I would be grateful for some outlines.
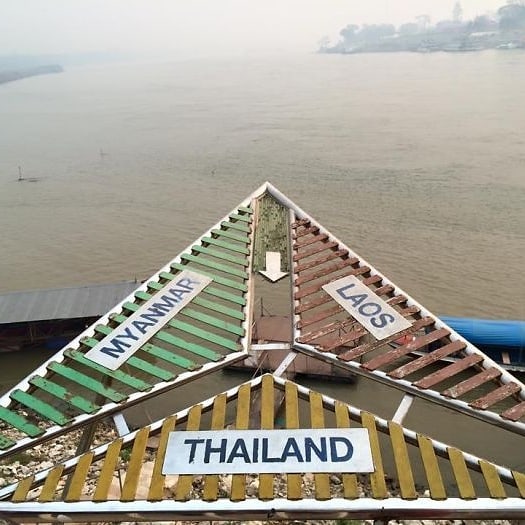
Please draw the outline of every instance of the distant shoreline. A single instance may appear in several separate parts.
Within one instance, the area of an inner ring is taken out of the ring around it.
[[[34,67],[0,71],[0,84],[14,81],[33,76],[40,75],[56,73],[60,73],[64,71],[62,66],[55,64],[50,65],[36,66]]]

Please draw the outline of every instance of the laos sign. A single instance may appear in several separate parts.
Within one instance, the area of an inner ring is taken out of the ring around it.
[[[170,432],[162,472],[164,474],[234,474],[323,472],[328,473],[369,473],[374,471],[368,429],[349,429],[248,430],[238,431],[182,431]]]
[[[194,272],[185,270],[179,274],[162,289],[108,335],[103,338],[99,343],[86,353],[85,357],[112,370],[116,370],[134,353],[157,332],[165,325],[186,305],[210,283],[212,279]]]
[[[412,324],[378,296],[358,279],[354,276],[347,276],[327,284],[322,288],[331,296],[346,310],[367,330],[377,339],[380,340],[410,327]]]

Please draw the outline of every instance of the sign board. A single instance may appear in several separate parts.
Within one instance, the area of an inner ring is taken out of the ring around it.
[[[403,317],[393,308],[380,298],[357,278],[354,276],[347,276],[325,285],[322,288],[330,295],[346,310],[368,331],[378,340],[380,340],[397,333],[411,326],[411,322]]]
[[[340,429],[251,430],[235,431],[178,431],[170,433],[162,472],[164,474],[234,474],[323,472],[328,473],[368,473],[374,471],[370,443],[367,429]]]
[[[123,363],[168,322],[212,281],[211,278],[186,270],[180,273],[161,290],[145,303],[110,334],[106,336],[95,346],[86,353],[85,357],[112,370],[117,370]]]

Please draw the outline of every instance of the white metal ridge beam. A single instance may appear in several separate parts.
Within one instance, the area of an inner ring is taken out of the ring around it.
[[[337,498],[321,501],[314,499],[294,501],[280,498],[268,501],[259,500],[254,498],[236,502],[225,500],[209,502],[194,500],[180,502],[169,500],[154,502],[143,501],[77,502],[72,503],[52,502],[40,503],[36,502],[22,503],[0,502],[0,517],[17,523],[32,522],[54,522],[61,523],[95,521],[163,521],[175,519],[189,521],[239,519],[247,520],[316,519],[340,519],[344,518],[379,519],[386,521],[392,519],[445,519],[461,518],[468,519],[525,519],[525,500],[518,498],[509,498],[502,500],[483,498],[468,500],[457,498],[449,498],[445,500],[436,500],[426,497],[415,500],[404,500],[400,498],[375,499],[367,498],[352,500]]]

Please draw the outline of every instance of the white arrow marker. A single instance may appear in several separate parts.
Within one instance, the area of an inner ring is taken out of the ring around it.
[[[262,270],[259,272],[271,281],[275,282],[287,275],[287,272],[281,272],[281,252],[266,252],[266,270]]]

